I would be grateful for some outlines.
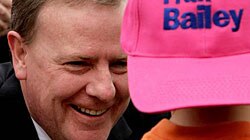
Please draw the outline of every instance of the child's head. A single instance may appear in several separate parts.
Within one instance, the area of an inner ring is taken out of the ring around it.
[[[195,107],[250,104],[250,20],[250,1],[246,0],[160,0],[148,1],[150,0],[129,0],[123,22],[121,43],[123,49],[128,55],[128,73],[130,93],[133,102],[140,111],[149,113],[162,112],[183,108]]]

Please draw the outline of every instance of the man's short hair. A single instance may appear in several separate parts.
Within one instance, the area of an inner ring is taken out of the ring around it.
[[[19,33],[22,38],[23,38],[25,43],[30,43],[32,39],[36,29],[35,27],[38,14],[42,6],[47,2],[55,1],[53,0],[14,0],[12,1],[11,24],[11,30],[13,30]],[[114,5],[112,6],[119,4],[121,0],[63,0],[67,3],[74,3],[76,2],[81,3],[89,1],[92,2],[99,4],[106,5]]]

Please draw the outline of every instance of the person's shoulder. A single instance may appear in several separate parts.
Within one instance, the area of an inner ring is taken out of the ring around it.
[[[130,137],[132,133],[132,131],[128,125],[124,117],[122,116],[116,124],[111,131],[111,132],[109,136],[108,140],[130,140]]]
[[[12,64],[9,62],[5,62],[7,63],[1,63],[0,66],[0,85],[1,85],[14,73],[13,70]]]
[[[21,90],[19,81],[15,76],[14,70],[12,64],[9,62],[5,62],[7,63],[1,63],[0,66],[0,98],[3,98],[16,97],[20,95]]]
[[[1,112],[0,117],[0,128],[1,136],[5,136],[9,139],[15,139],[17,136],[14,134],[18,134],[19,139],[38,140],[38,137],[35,129],[27,109],[22,95],[22,92],[19,81],[15,76],[15,75],[12,64],[9,62],[5,63],[0,63],[0,108]]]
[[[2,63],[6,62],[11,61],[11,56],[9,47],[8,42],[6,34],[5,36],[0,36],[0,45],[1,43],[0,48],[0,63]]]

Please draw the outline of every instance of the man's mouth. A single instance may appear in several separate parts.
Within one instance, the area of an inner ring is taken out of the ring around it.
[[[106,109],[100,110],[96,110],[84,108],[80,107],[76,105],[71,104],[70,106],[75,110],[80,113],[85,115],[92,116],[100,116],[106,112],[108,110]]]

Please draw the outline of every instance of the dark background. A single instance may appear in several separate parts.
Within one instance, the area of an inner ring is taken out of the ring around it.
[[[6,62],[11,60],[10,55],[9,46],[8,48],[7,36],[0,36],[0,63]]]

